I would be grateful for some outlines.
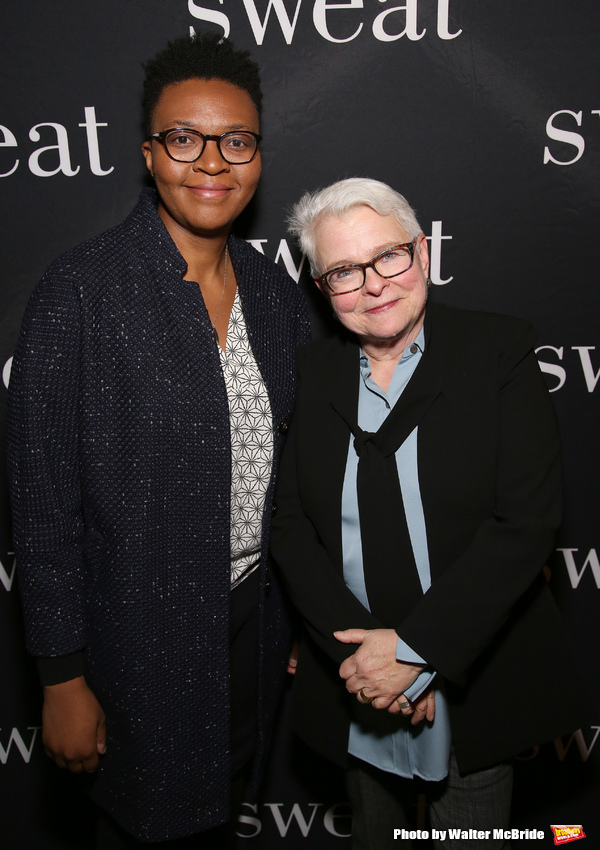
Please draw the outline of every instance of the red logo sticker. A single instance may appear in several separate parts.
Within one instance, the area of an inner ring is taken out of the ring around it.
[[[581,839],[586,837],[583,831],[582,825],[554,825],[550,827],[554,836],[554,844],[559,845],[568,842]]]

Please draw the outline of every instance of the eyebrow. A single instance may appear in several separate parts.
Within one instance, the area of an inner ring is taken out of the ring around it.
[[[183,128],[196,129],[196,124],[186,120],[181,120],[170,123],[169,128]],[[246,130],[253,132],[247,124],[241,123],[227,125],[227,129],[223,132],[227,132],[239,130]]]
[[[387,242],[379,246],[372,249],[373,253],[370,254],[369,260],[362,261],[363,262],[368,262],[381,253],[384,252],[390,248],[399,245],[410,244],[411,240],[407,240],[406,242]],[[355,265],[361,261],[357,260],[341,260],[329,267],[328,271],[330,271],[346,265]]]

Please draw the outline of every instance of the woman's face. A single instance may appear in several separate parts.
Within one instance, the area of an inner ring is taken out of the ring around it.
[[[142,149],[148,169],[154,177],[159,197],[159,213],[176,244],[178,234],[184,238],[189,235],[210,236],[220,233],[228,233],[232,223],[246,206],[255,192],[261,174],[261,158],[259,150],[251,162],[243,164],[229,164],[221,156],[216,142],[208,141],[202,154],[195,162],[185,163],[172,160],[159,140],[143,142]],[[255,105],[247,92],[228,82],[195,78],[165,87],[152,115],[152,133],[179,127],[194,129],[206,135],[220,135],[228,131],[241,130],[259,131],[259,119]]]
[[[405,341],[407,345],[417,336],[423,321],[427,296],[427,279],[429,264],[426,238],[422,233],[416,240],[414,262],[410,269],[395,278],[383,279],[372,269],[367,269],[365,285],[357,291],[332,297],[326,286],[321,289],[330,300],[334,311],[341,322],[364,342],[385,343]],[[350,209],[343,217],[328,217],[318,224],[316,234],[316,250],[318,265],[323,273],[336,267],[357,262],[368,262],[381,252],[394,245],[411,242],[407,232],[402,228],[393,215],[382,216],[366,205]]]

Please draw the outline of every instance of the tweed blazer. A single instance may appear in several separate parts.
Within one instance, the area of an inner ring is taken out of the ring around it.
[[[342,765],[346,763],[350,716],[368,720],[374,710],[347,693],[338,673],[339,664],[356,649],[335,641],[334,629],[394,627],[399,635],[445,678],[454,748],[462,772],[490,765],[578,726],[584,717],[572,658],[542,571],[560,519],[561,491],[558,433],[550,399],[533,352],[534,333],[527,323],[507,317],[459,310],[430,303],[426,311],[424,356],[397,404],[403,413],[396,423],[401,442],[418,425],[418,465],[431,568],[432,587],[423,595],[412,559],[400,551],[394,564],[365,565],[365,578],[372,614],[362,606],[343,582],[341,498],[350,434],[347,422],[357,418],[360,349],[354,339],[339,337],[312,343],[301,353],[299,390],[295,417],[282,462],[271,546],[293,600],[306,620],[308,636],[301,649],[293,691],[295,729],[313,748]]]
[[[63,656],[84,649],[87,680],[107,714],[107,751],[93,782],[92,796],[135,836],[146,841],[170,839],[219,824],[229,817],[229,744],[228,627],[230,583],[230,451],[228,402],[212,328],[198,285],[182,279],[186,265],[157,213],[155,191],[145,189],[134,211],[118,226],[65,254],[50,267],[30,299],[15,355],[9,390],[9,460],[15,543],[29,651],[39,657]],[[308,339],[308,316],[300,290],[284,272],[241,239],[231,236],[228,242],[251,346],[269,394],[274,426],[274,467],[264,509],[261,568],[261,659],[260,712],[264,733],[272,724],[277,697],[284,680],[289,633],[277,579],[270,576],[267,553],[275,471],[294,404],[297,347]]]

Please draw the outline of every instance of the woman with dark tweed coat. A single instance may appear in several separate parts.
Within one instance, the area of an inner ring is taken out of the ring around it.
[[[156,188],[144,190],[134,211],[118,226],[65,254],[48,269],[29,302],[14,360],[9,395],[9,459],[15,540],[29,651],[38,658],[44,692],[43,739],[47,753],[60,767],[93,774],[91,795],[104,811],[98,834],[98,848],[136,847],[142,841],[174,847],[202,831],[202,847],[225,847],[232,839],[236,803],[250,774],[256,780],[285,674],[289,635],[281,595],[267,558],[275,470],[295,398],[295,351],[308,337],[308,317],[300,292],[285,273],[231,232],[233,222],[253,196],[260,176],[260,82],[256,65],[225,41],[203,36],[173,42],[146,65],[144,100],[146,139],[141,148]]]

